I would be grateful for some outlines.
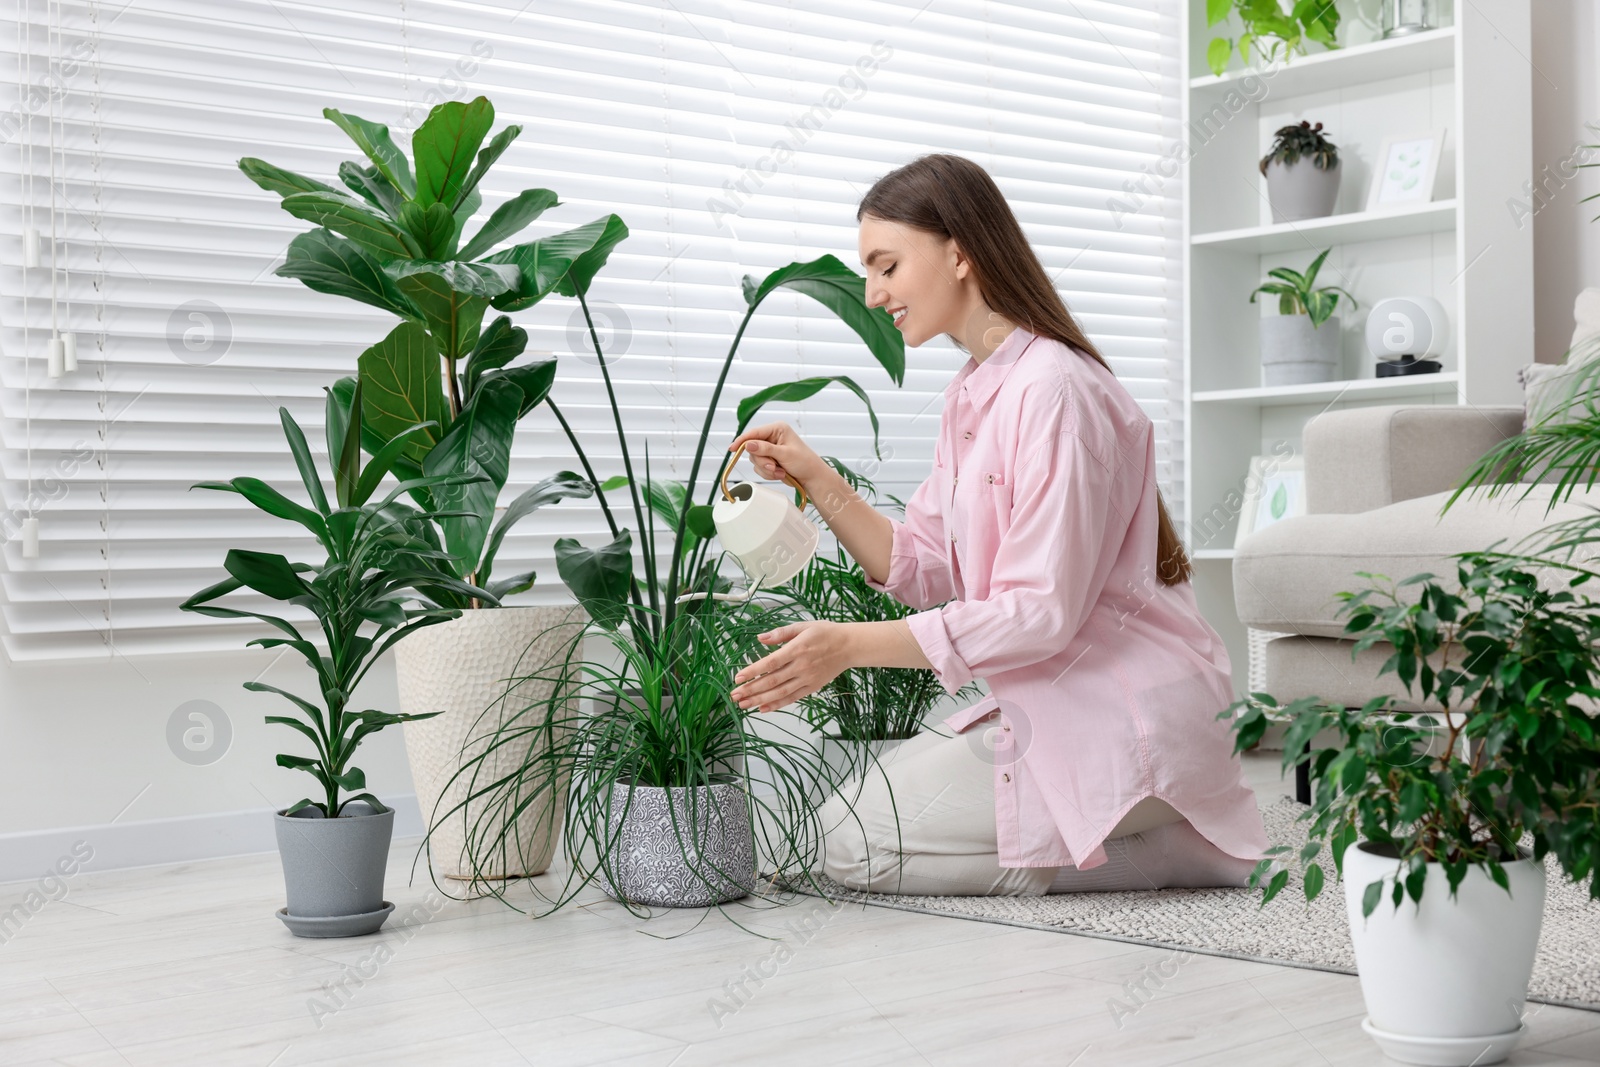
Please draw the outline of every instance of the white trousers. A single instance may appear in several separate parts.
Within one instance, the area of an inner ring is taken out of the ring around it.
[[[1245,885],[1255,862],[1223,854],[1163,799],[1145,797],[1113,828],[1104,844],[1109,862],[1085,872],[1073,867],[1006,868],[998,865],[993,764],[965,733],[952,735],[942,724],[903,742],[838,790],[819,809],[825,834],[822,872],[851,889],[915,895],[1030,895],[1079,890],[1159,889],[1175,885]]]

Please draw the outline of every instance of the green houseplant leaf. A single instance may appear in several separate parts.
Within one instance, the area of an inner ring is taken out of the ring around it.
[[[830,254],[806,263],[795,263],[771,273],[759,283],[747,276],[743,283],[747,303],[752,309],[779,286],[787,287],[812,297],[829,309],[854,330],[897,386],[903,385],[904,375],[904,339],[894,326],[892,317],[882,308],[868,308],[865,303],[865,279]]]
[[[363,352],[357,361],[363,385],[362,410],[364,425],[371,427],[379,440],[386,442],[418,423],[431,423],[436,428],[411,437],[401,455],[419,466],[448,429],[449,415],[443,391],[439,353],[429,332],[417,323],[404,322],[396,326],[382,341]]]
[[[295,237],[290,243],[285,262],[275,270],[276,275],[297,279],[316,291],[351,298],[413,320],[420,319],[420,315],[385,272],[381,264],[372,254],[355,242],[339,237],[327,229],[319,228]]]
[[[433,108],[413,136],[412,145],[416,166],[415,202],[422,208],[440,202],[447,212],[453,211],[472,165],[473,157],[493,124],[494,109],[485,97],[480,96],[468,102],[447,101]]]

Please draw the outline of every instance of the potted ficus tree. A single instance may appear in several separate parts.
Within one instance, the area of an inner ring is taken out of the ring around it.
[[[457,799],[444,797],[443,783],[457,770],[468,725],[503,694],[503,679],[526,670],[525,658],[556,654],[558,624],[582,625],[576,605],[502,607],[501,601],[534,585],[534,572],[503,576],[495,566],[509,529],[541,506],[593,495],[593,484],[566,470],[537,483],[495,512],[510,472],[510,450],[517,423],[548,397],[557,360],[524,361],[528,335],[505,314],[530,308],[552,293],[580,296],[626,229],[615,216],[495,251],[560,202],[550,189],[525,189],[498,205],[470,236],[466,226],[484,204],[480,185],[522,130],[510,124],[491,137],[495,109],[485,97],[436,105],[412,135],[409,159],[385,126],[330,108],[323,111],[364,153],[367,162],[347,160],[338,167],[338,186],[245,157],[238,166],[257,185],[280,195],[283,209],[317,227],[294,238],[278,274],[298,279],[314,290],[371,304],[397,316],[398,324],[357,358],[357,375],[337,382],[334,392],[349,398],[361,382],[362,446],[374,456],[405,437],[391,464],[419,507],[435,518],[453,575],[494,595],[444,598],[461,616],[395,648],[401,708],[442,710],[436,718],[409,721],[403,729],[420,805],[430,818]],[[540,873],[548,864],[554,843],[539,835],[539,812],[532,812],[509,850],[493,860],[481,856],[472,877],[501,878]],[[428,847],[448,877],[469,877],[463,857],[465,819],[435,826]],[[441,484],[418,481],[443,475],[473,475]]]
[[[1597,665],[1600,604],[1573,590],[1598,576],[1592,552],[1600,540],[1600,510],[1553,523],[1523,538],[1520,552],[1497,548],[1459,554],[1456,582],[1437,582],[1430,573],[1341,594],[1355,654],[1381,640],[1392,650],[1382,669],[1395,672],[1413,696],[1437,705],[1439,713],[1397,711],[1386,697],[1349,710],[1310,696],[1281,707],[1264,692],[1230,706],[1238,750],[1258,741],[1269,720],[1286,720],[1284,768],[1304,760],[1316,786],[1307,843],[1299,856],[1306,899],[1322,891],[1326,875],[1317,860],[1325,847],[1341,873],[1368,1017],[1362,1024],[1390,1057],[1409,1063],[1480,1065],[1503,1061],[1524,1031],[1521,1015],[1538,940],[1546,882],[1544,856],[1554,853],[1565,875],[1600,899],[1594,859],[1600,852],[1600,802]],[[1478,458],[1442,510],[1470,489],[1521,485],[1523,498],[1550,482],[1549,508],[1600,473],[1599,362],[1580,367],[1552,414]],[[1286,866],[1266,880],[1263,904],[1289,883]],[[1275,846],[1251,876],[1256,886],[1288,846]],[[1321,732],[1332,729],[1340,737],[1336,746],[1303,751]]]
[[[1273,223],[1280,223],[1327,216],[1332,213],[1340,185],[1341,163],[1337,147],[1322,131],[1323,124],[1303,120],[1297,124],[1284,125],[1275,132],[1273,144],[1259,162],[1258,168],[1267,181],[1269,205]]]
[[[393,811],[367,790],[364,772],[351,763],[362,740],[385,727],[438,714],[351,709],[352,694],[378,658],[404,636],[454,618],[460,610],[440,602],[494,596],[461,580],[450,569],[432,525],[442,516],[412,508],[399,498],[417,488],[444,489],[475,474],[436,475],[404,480],[379,498],[378,491],[406,440],[431,428],[424,423],[408,428],[363,468],[359,444],[361,413],[359,387],[349,398],[329,392],[326,422],[328,453],[333,459],[334,501],[329,500],[303,432],[285,407],[279,417],[309,500],[301,505],[258,479],[243,477],[196,487],[236,493],[271,516],[298,524],[315,536],[323,557],[320,563],[292,563],[283,555],[240,549],[229,550],[223,563],[230,577],[186,599],[181,609],[215,617],[264,621],[282,635],[252,639],[249,645],[298,651],[315,676],[317,693],[309,698],[258,680],[243,683],[248,690],[276,694],[289,702],[302,716],[267,716],[265,722],[287,726],[305,737],[313,755],[278,754],[277,765],[310,773],[320,790],[275,814],[288,900],[277,914],[296,936],[350,936],[377,931],[394,907],[383,899],[384,875],[393,825]],[[232,593],[252,593],[311,612],[313,629],[282,616],[222,602]]]
[[[1263,386],[1309,383],[1331,380],[1337,372],[1341,356],[1340,317],[1334,314],[1341,295],[1348,299],[1353,310],[1357,305],[1354,297],[1338,286],[1315,286],[1316,277],[1331,249],[1322,250],[1303,273],[1286,267],[1274,268],[1267,273],[1276,281],[1265,282],[1250,293],[1249,301],[1255,303],[1258,292],[1278,296],[1278,315],[1259,318],[1259,348]]]

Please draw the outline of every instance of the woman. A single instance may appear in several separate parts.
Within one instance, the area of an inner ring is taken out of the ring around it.
[[[932,473],[909,499],[903,523],[876,512],[784,422],[755,427],[739,437],[761,475],[798,481],[873,586],[920,610],[902,621],[858,623],[800,622],[760,636],[783,646],[737,672],[733,696],[740,707],[773,710],[819,690],[848,667],[889,666],[931,669],[948,693],[981,675],[992,695],[944,720],[952,733],[925,731],[897,748],[876,773],[825,803],[825,873],[851,888],[903,893],[1035,895],[1063,891],[1244,885],[1267,845],[1262,821],[1221,711],[1233,700],[1229,659],[1219,637],[1197,610],[1189,563],[1155,484],[1154,427],[1068,312],[990,175],[962,156],[927,155],[878,179],[857,209],[868,306],[886,308],[911,348],[944,334],[971,356],[946,389]]]

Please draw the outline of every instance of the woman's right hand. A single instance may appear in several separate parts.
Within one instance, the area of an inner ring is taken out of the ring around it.
[[[764,478],[775,480],[789,477],[802,486],[808,485],[831,468],[820,456],[803,441],[795,430],[784,422],[775,422],[752,428],[739,435],[727,448],[731,452],[743,443],[753,466]]]

